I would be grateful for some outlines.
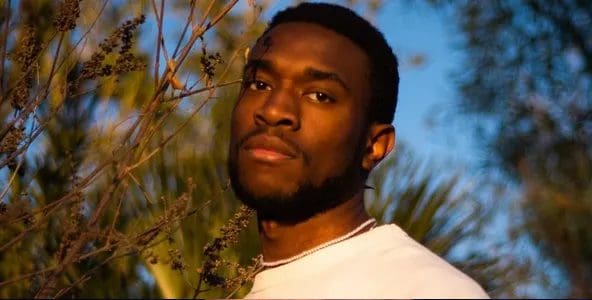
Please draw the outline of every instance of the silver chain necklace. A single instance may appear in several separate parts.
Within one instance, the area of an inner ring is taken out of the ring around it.
[[[376,226],[376,219],[370,219],[360,225],[356,228],[346,234],[324,243],[311,249],[305,251],[291,257],[284,259],[273,261],[264,261],[262,256],[261,259],[261,265],[264,267],[273,267],[289,263],[311,254],[322,249],[347,239],[355,235],[361,231],[369,225],[372,224],[371,230]]]

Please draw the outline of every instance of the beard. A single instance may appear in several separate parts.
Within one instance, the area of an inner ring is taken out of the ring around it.
[[[360,170],[362,150],[360,146],[355,152],[353,158],[344,162],[346,166],[340,173],[326,178],[315,186],[309,178],[300,183],[295,191],[288,193],[277,192],[263,195],[252,190],[242,182],[236,154],[239,151],[232,151],[228,161],[228,170],[232,187],[237,197],[246,205],[255,210],[261,220],[273,220],[285,224],[296,224],[336,207],[350,199],[360,191],[362,179],[365,173]],[[247,176],[257,176],[257,174],[251,174]]]
[[[306,220],[316,215],[329,210],[343,203],[355,195],[359,189],[358,185],[359,171],[352,162],[341,174],[327,178],[319,185],[314,185],[308,180],[298,185],[297,190],[291,193],[280,193],[264,195],[258,195],[247,187],[241,183],[238,173],[238,169],[233,160],[229,160],[229,172],[231,181],[231,185],[236,195],[243,203],[256,211],[260,219],[265,220],[273,220],[285,224],[295,224]]]

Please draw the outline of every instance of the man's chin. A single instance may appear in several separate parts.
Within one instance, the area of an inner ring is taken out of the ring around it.
[[[327,211],[337,206],[352,197],[357,190],[355,171],[355,164],[350,165],[343,173],[333,177],[327,178],[319,185],[314,185],[308,181],[299,182],[293,173],[291,177],[285,174],[274,176],[268,173],[259,175],[253,174],[247,177],[245,173],[240,173],[231,159],[229,166],[229,172],[232,187],[236,195],[243,203],[256,211],[260,219],[271,220],[286,224],[295,224],[307,220],[316,215]]]
[[[340,197],[322,189],[315,189],[308,185],[303,185],[296,192],[290,193],[265,193],[256,193],[246,189],[242,186],[233,184],[233,188],[237,196],[243,203],[256,211],[260,220],[272,220],[283,224],[292,225],[305,221],[316,215],[324,212],[338,205],[346,198]]]
[[[260,219],[271,219],[282,222],[296,222],[301,220],[305,216],[297,216],[293,215],[293,207],[297,207],[300,202],[301,206],[303,203],[294,197],[294,194],[284,190],[280,190],[272,186],[267,186],[261,189],[255,190],[250,190],[245,188],[246,185],[232,186],[237,196],[243,204],[248,206],[256,211]]]
[[[258,197],[258,198],[247,196],[239,197],[242,203],[243,203],[256,211],[259,219],[262,220],[271,220],[286,224],[295,224],[306,220],[319,213],[313,208],[311,211],[311,207],[305,207],[296,203],[301,202],[295,199],[285,199],[264,197]]]

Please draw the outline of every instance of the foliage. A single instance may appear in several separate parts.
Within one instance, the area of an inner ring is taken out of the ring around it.
[[[246,39],[256,30],[258,6],[247,7],[238,15],[228,14],[236,2],[187,3],[181,8],[179,3],[83,1],[66,0],[62,2],[40,1],[2,2],[2,53],[9,52],[2,58],[0,115],[2,119],[0,165],[3,175],[0,244],[0,284],[2,297],[38,296],[137,297],[202,295],[204,291],[196,288],[202,275],[196,271],[203,262],[201,249],[239,204],[227,190],[222,152],[212,148],[211,133],[206,130],[211,116],[206,110],[220,109],[208,103],[225,94],[221,87],[239,82],[231,77],[240,67],[241,39],[236,39],[217,46],[231,30],[244,30]],[[256,247],[251,251],[231,251],[224,255],[244,263],[254,256]],[[159,32],[144,40],[140,39],[145,21]],[[231,278],[241,269],[231,269],[222,274]],[[171,29],[168,24],[180,21],[183,26]],[[140,42],[152,39],[152,45],[141,47]],[[201,50],[195,53],[190,50],[196,46]]]
[[[592,297],[592,228],[587,224],[592,216],[591,192],[592,188],[592,41],[592,6],[586,1],[571,0],[565,1],[524,0],[516,1],[427,1],[440,8],[444,8],[456,20],[463,37],[460,46],[466,50],[466,58],[457,75],[460,93],[460,106],[467,115],[476,119],[475,124],[488,152],[487,159],[490,167],[504,172],[510,179],[519,184],[520,217],[524,221],[516,227],[516,231],[525,230],[541,253],[562,269],[570,287],[561,296]]]
[[[240,206],[230,190],[225,168],[229,127],[228,117],[233,106],[245,47],[261,33],[264,24],[257,18],[269,3],[265,1],[248,1],[246,6],[235,5],[237,1],[69,1],[31,1],[2,1],[0,35],[0,183],[0,297],[204,297],[243,296],[248,286],[243,286],[258,269],[256,229],[251,223],[254,213]],[[405,211],[416,217],[403,221],[413,236],[463,267],[485,266],[474,273],[489,290],[495,291],[504,285],[484,271],[499,270],[495,258],[478,254],[453,258],[452,243],[466,241],[480,232],[482,225],[463,214],[468,196],[455,196],[453,192],[458,183],[453,180],[438,187],[434,193],[417,186],[432,187],[434,177],[415,178],[415,165],[400,167],[402,158],[394,165],[388,162],[376,176],[378,201],[388,212],[373,211],[386,222],[391,222],[390,207],[396,207],[398,221]],[[371,12],[380,8],[380,1],[370,1],[367,5]],[[410,178],[408,186],[395,184],[392,179]],[[482,208],[473,207],[475,215],[487,217]],[[391,166],[396,177],[387,168]]]

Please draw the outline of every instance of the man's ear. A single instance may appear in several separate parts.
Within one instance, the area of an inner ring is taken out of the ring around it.
[[[370,125],[367,138],[365,153],[362,162],[362,168],[369,172],[394,149],[395,143],[395,128],[390,124],[383,124],[375,123]]]

